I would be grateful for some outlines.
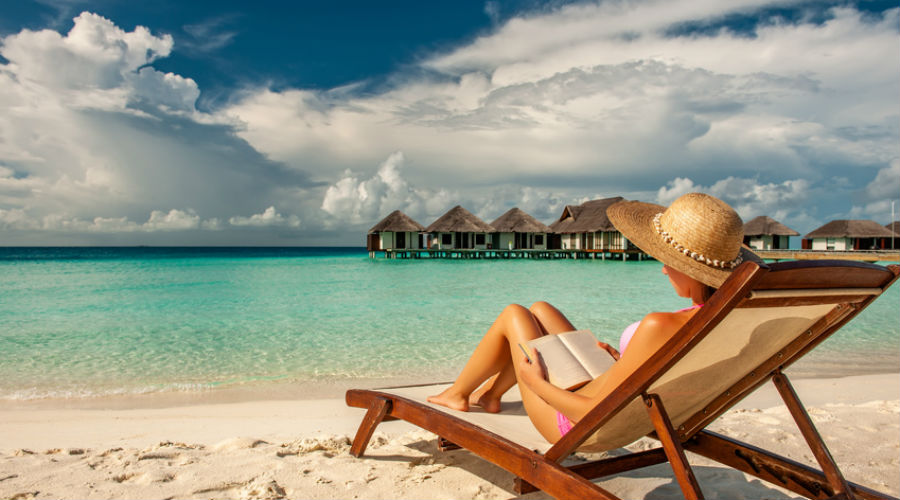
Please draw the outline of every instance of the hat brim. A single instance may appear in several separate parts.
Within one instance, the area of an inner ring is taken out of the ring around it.
[[[620,201],[607,208],[607,215],[615,227],[629,240],[643,251],[659,261],[711,287],[719,288],[730,275],[732,270],[716,268],[697,261],[677,250],[663,239],[655,228],[653,220],[656,215],[665,211],[666,207],[655,204],[636,201]],[[740,253],[743,261],[762,262],[760,258],[746,247],[742,247]]]

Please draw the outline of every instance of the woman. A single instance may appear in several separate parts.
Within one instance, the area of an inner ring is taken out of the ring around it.
[[[743,260],[758,259],[748,250],[742,248],[743,224],[736,212],[721,200],[705,194],[691,193],[678,198],[667,208],[647,203],[623,201],[609,207],[607,214],[616,228],[629,240],[664,264],[662,270],[679,296],[692,299],[693,306],[676,312],[653,312],[626,330],[620,343],[622,354],[604,343],[600,343],[617,361],[607,372],[575,391],[568,391],[549,384],[541,363],[530,363],[517,346],[540,336],[576,330],[563,314],[546,302],[538,302],[529,309],[511,304],[499,316],[484,336],[454,383],[440,394],[427,398],[434,403],[465,412],[472,403],[491,413],[500,411],[500,397],[517,382],[525,409],[537,429],[549,442],[554,443],[590,410],[668,341],[697,311],[712,293]],[[532,350],[530,359],[539,359],[537,352]]]

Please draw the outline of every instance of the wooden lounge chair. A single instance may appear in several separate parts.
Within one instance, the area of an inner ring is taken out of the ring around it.
[[[400,388],[388,390],[351,390],[346,393],[347,405],[367,409],[351,448],[353,456],[362,456],[378,422],[397,417],[437,434],[440,448],[463,447],[516,475],[515,488],[519,494],[539,489],[557,498],[618,498],[589,480],[669,461],[685,498],[702,498],[702,493],[683,451],[687,450],[810,498],[892,498],[844,479],[783,371],[854,317],[898,278],[900,267],[834,261],[802,261],[762,265],[751,262],[743,263],[694,317],[673,338],[664,350],[660,350],[587,414],[554,446],[542,440],[522,411],[511,415],[455,411],[428,403],[424,398],[441,388]],[[819,464],[821,471],[705,429],[710,423],[758,387],[772,380]],[[659,448],[566,467],[560,463],[574,451],[611,451],[648,435],[661,441]]]

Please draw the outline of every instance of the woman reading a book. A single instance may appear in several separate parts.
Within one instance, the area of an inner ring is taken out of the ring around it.
[[[474,404],[489,412],[500,412],[500,397],[517,382],[525,409],[536,428],[549,442],[554,443],[601,400],[607,396],[659,349],[664,349],[667,342],[697,311],[743,260],[758,260],[754,254],[742,246],[743,224],[736,212],[724,202],[707,194],[691,193],[678,198],[667,208],[649,203],[622,201],[609,207],[607,214],[614,225],[626,238],[663,264],[662,272],[667,275],[676,294],[691,299],[693,306],[676,312],[652,312],[624,332],[619,352],[606,344],[600,343],[616,361],[606,372],[572,391],[551,385],[537,349],[519,347],[543,336],[572,331],[576,329],[563,314],[546,302],[538,302],[529,309],[516,305],[506,307],[486,333],[454,383],[440,394],[427,398],[433,403],[464,411]]]

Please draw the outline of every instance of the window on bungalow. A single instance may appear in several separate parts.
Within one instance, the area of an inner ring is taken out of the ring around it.
[[[543,245],[544,243],[544,235],[540,234],[538,234],[534,236],[534,244],[538,246]]]
[[[826,249],[829,250],[835,250],[835,243],[836,239],[834,238],[826,238]]]
[[[476,234],[475,237],[475,244],[478,245],[484,245],[485,243],[485,235],[483,234]]]
[[[451,245],[452,243],[452,234],[446,233],[448,234],[442,234],[441,237],[441,241],[442,245]]]

